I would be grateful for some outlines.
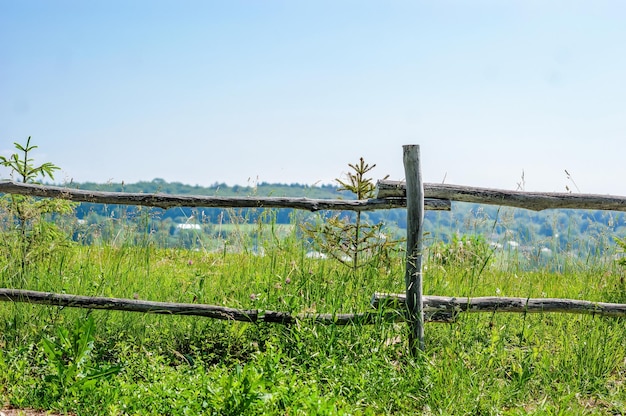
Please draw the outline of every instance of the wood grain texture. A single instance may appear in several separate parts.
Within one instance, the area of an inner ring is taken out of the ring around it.
[[[424,183],[424,197],[464,202],[509,206],[538,211],[549,209],[587,209],[617,211],[626,211],[626,196],[560,193],[510,191],[506,190],[462,186],[458,185]],[[377,198],[401,198],[406,197],[406,182],[382,180],[377,183],[378,191]]]
[[[405,299],[409,329],[409,349],[415,356],[418,350],[424,350],[424,318],[422,300],[422,261],[423,239],[424,199],[420,160],[420,149],[418,145],[404,145],[403,150],[403,157],[406,181],[407,215],[407,245],[405,278],[406,294]]]
[[[292,314],[288,312],[265,310],[244,310],[212,305],[162,302],[118,298],[96,297],[25,290],[1,288],[0,293],[0,301],[9,302],[19,302],[52,306],[104,310],[110,310],[167,315],[188,315],[223,320],[228,320],[255,323],[259,322],[285,324],[293,324],[299,321],[312,321],[319,324],[330,325],[371,324],[382,321],[389,322],[398,322],[404,320],[404,311],[390,311],[382,312],[373,310],[369,312],[336,314],[310,313]]]
[[[564,313],[587,314],[617,317],[626,317],[626,304],[617,304],[582,300],[551,298],[490,297],[477,297],[473,298],[459,297],[431,296],[423,296],[424,311],[429,313],[440,312],[456,313],[461,312],[475,313],[480,312],[544,313]],[[403,308],[407,297],[403,294],[374,293],[371,305],[376,308],[389,307]]]
[[[397,198],[358,200],[341,200],[279,197],[222,197],[212,196],[156,194],[94,191],[22,183],[11,181],[0,181],[0,193],[8,193],[49,198],[56,198],[80,202],[108,204],[133,205],[150,206],[165,209],[176,207],[206,207],[229,208],[291,208],[311,211],[330,210],[368,211],[385,209],[402,208],[406,206],[406,198]],[[426,209],[433,210],[450,210],[450,201],[435,200],[425,200]]]

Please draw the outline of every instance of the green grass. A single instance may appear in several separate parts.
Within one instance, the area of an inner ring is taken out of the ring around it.
[[[427,324],[425,351],[420,357],[407,356],[406,325],[378,322],[373,325],[323,326],[304,321],[292,326],[216,321],[203,318],[85,310],[0,302],[0,401],[18,407],[30,407],[84,415],[323,414],[450,414],[542,414],[626,414],[626,320],[563,314],[466,314],[452,324]],[[58,251],[29,265],[24,274],[16,273],[12,258],[7,259],[0,270],[0,286],[55,292],[177,302],[192,302],[293,312],[359,312],[368,310],[372,292],[404,292],[404,266],[402,257],[354,272],[330,260],[307,259],[303,245],[294,235],[277,239],[269,236],[263,257],[244,250],[238,253],[157,249],[150,245],[76,246]],[[437,295],[555,297],[626,303],[623,271],[601,258],[584,260],[555,259],[566,267],[545,267],[527,271],[515,257],[482,269],[469,264],[426,262],[424,293]],[[43,347],[46,339],[59,341],[59,327],[80,335],[88,316],[93,317],[94,333],[85,335],[88,347],[80,356],[78,341],[60,353],[59,363],[81,369],[83,375],[69,376],[61,387],[60,376]],[[120,372],[85,382],[97,369],[118,368]]]

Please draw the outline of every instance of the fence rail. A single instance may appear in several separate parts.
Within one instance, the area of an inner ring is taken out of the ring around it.
[[[64,199],[79,202],[147,206],[165,209],[176,207],[206,207],[229,208],[291,208],[311,211],[332,210],[366,211],[397,208],[406,207],[406,198],[384,198],[361,200],[341,200],[279,197],[223,197],[213,196],[154,194],[144,193],[105,192],[75,189],[55,186],[49,186],[21,183],[10,181],[0,181],[0,193],[6,193],[19,194],[40,197]],[[424,200],[426,209],[450,211],[451,205],[450,200],[433,199]]]
[[[548,209],[584,209],[622,211],[626,212],[626,197],[622,196],[587,194],[558,193],[513,191],[475,187],[471,187],[447,184],[424,183],[424,197],[474,203],[518,207],[538,211]],[[378,190],[377,198],[406,198],[406,182],[382,180],[377,182]]]
[[[267,310],[245,310],[227,307],[202,304],[176,303],[105,297],[97,297],[13,289],[0,289],[0,301],[11,302],[19,302],[64,307],[135,312],[168,315],[180,315],[204,317],[221,320],[228,320],[255,323],[260,322],[284,324],[286,325],[295,323],[300,320],[308,320],[316,323],[328,325],[369,324],[380,321],[395,322],[404,320],[404,313],[397,311],[389,310],[384,312],[374,311],[359,313],[348,313],[334,314],[312,313],[290,314],[292,313]]]
[[[618,304],[580,300],[556,298],[530,298],[508,297],[476,297],[472,298],[466,297],[423,296],[423,308],[425,313],[445,313],[453,315],[463,312],[501,312],[524,313],[568,313],[618,317],[626,317],[626,304]],[[406,302],[406,295],[400,294],[375,293],[370,304],[375,308],[394,307],[404,309]]]

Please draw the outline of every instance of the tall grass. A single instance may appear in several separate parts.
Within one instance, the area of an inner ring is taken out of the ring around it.
[[[621,414],[626,413],[626,322],[616,318],[554,314],[462,314],[455,323],[426,325],[426,352],[417,357],[407,356],[406,325],[380,322],[371,325],[323,326],[304,321],[291,326],[215,321],[195,317],[148,315],[124,312],[79,310],[0,302],[0,401],[18,407],[34,407],[84,415],[247,414]],[[212,244],[195,250],[158,248],[145,226],[145,238],[124,240],[124,233],[110,233],[111,239],[56,250],[43,261],[31,264],[20,280],[16,280],[10,258],[2,261],[0,277],[3,286],[67,293],[178,302],[203,303],[264,310],[335,313],[367,310],[372,292],[404,292],[404,259],[400,253],[389,263],[373,264],[355,271],[331,260],[307,258],[308,247],[294,226],[279,232],[269,217],[268,222],[249,225],[233,222],[229,233],[217,234]],[[438,261],[431,251],[427,257],[424,284],[424,293],[454,296],[504,296],[577,298],[600,301],[624,301],[623,270],[599,255],[580,260],[563,256],[531,270],[520,251],[478,252],[470,244],[468,256],[488,255],[478,260]],[[43,347],[45,339],[58,340],[58,328],[79,329],[89,315],[94,319],[93,348],[87,358],[92,368],[121,367],[120,373],[95,380],[94,384],[74,383],[75,388],[58,389],[54,370]]]

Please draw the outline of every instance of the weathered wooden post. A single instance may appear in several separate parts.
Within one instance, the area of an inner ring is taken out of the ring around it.
[[[419,145],[403,145],[403,158],[405,171],[407,208],[407,250],[405,279],[406,287],[406,297],[407,317],[409,325],[409,350],[415,356],[419,350],[424,350],[424,324],[422,290],[422,262],[424,203],[424,193],[421,173]]]

